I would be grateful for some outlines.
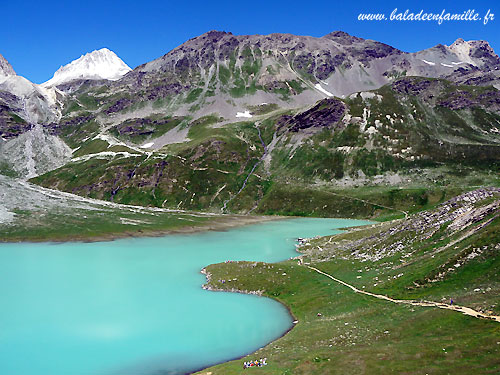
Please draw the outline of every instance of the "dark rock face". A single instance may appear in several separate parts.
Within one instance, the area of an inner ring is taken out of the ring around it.
[[[326,79],[334,72],[336,67],[341,66],[347,59],[346,53],[339,53],[332,56],[331,52],[327,50],[319,51],[314,57],[311,53],[305,54],[301,54],[294,58],[293,63],[293,67],[298,70],[317,77],[317,78],[322,80]]]
[[[336,126],[343,117],[346,110],[346,106],[341,100],[330,98],[321,101],[311,109],[293,116],[283,116],[278,123],[278,127],[286,127],[292,132],[299,132],[299,131],[311,128],[330,128]]]
[[[315,68],[315,64],[314,59],[313,59],[311,54],[302,54],[298,56],[293,60],[293,66],[298,70],[306,73],[312,75],[314,72]]]
[[[353,46],[347,48],[350,56],[354,59],[361,62],[365,67],[370,67],[370,61],[377,59],[386,57],[392,55],[396,56],[402,54],[403,52],[395,48],[383,43],[372,41],[366,41],[362,44],[353,44]]]
[[[351,45],[355,43],[362,42],[364,41],[364,39],[353,36],[345,32],[341,31],[335,31],[333,32],[328,34],[322,37],[328,39],[329,39],[343,45]]]
[[[94,117],[91,115],[86,115],[84,116],[77,116],[63,121],[62,124],[64,126],[76,126],[92,120]]]
[[[417,96],[432,107],[438,106],[447,108],[453,110],[469,109],[475,107],[479,107],[491,111],[500,111],[500,91],[492,87],[488,88],[481,87],[475,88],[472,86],[467,89],[452,85],[441,80],[427,79],[415,77],[400,78],[391,85],[394,92],[404,95]]]
[[[117,131],[120,135],[127,136],[132,136],[149,135],[154,133],[154,129],[155,127],[167,124],[175,119],[154,120],[150,118],[139,118],[133,119],[120,124],[115,127]]]
[[[496,55],[494,51],[491,47],[488,42],[484,41],[476,41],[472,42],[471,41],[472,47],[470,54],[471,57],[480,59],[485,62],[486,66],[491,69],[500,64],[500,58]]]
[[[64,119],[58,123],[53,123],[43,124],[43,128],[48,131],[49,134],[54,135],[60,135],[62,129],[70,127],[74,129],[78,129],[78,126],[94,119],[94,116],[90,115],[86,115],[82,116],[78,116],[67,119]]]
[[[31,129],[32,125],[26,122],[12,111],[10,107],[0,104],[0,137],[7,139],[13,138]]]
[[[108,108],[104,111],[108,114],[118,112],[128,107],[134,103],[135,101],[129,98],[122,98],[120,99],[119,99],[113,104]]]
[[[448,108],[452,110],[457,110],[461,109],[468,108],[479,105],[479,100],[473,97],[469,93],[462,91],[456,91],[449,96],[445,99],[439,101],[438,105]]]
[[[401,94],[412,95],[416,96],[422,93],[427,90],[433,85],[432,81],[427,79],[413,78],[403,78],[396,81],[392,84],[392,89],[396,92]]]
[[[231,55],[235,50],[239,44],[238,40],[234,37],[229,37],[231,38],[227,38],[219,44],[219,54],[218,58],[222,60],[229,59]]]
[[[19,106],[20,102],[21,104],[21,99],[15,95],[9,92],[4,91],[0,91],[0,102],[2,102],[6,104],[7,105],[15,105]]]
[[[440,44],[436,45],[436,46],[431,49],[433,49],[440,52],[440,53],[445,54],[446,54],[447,51],[445,46],[443,44]]]
[[[57,136],[61,134],[61,123],[58,123],[52,122],[50,123],[44,124],[42,125],[43,129],[47,131],[48,133],[48,134]]]
[[[21,99],[14,95],[8,92],[0,91],[0,137],[7,139],[13,138],[31,129],[32,125],[28,123],[20,116],[21,114],[17,108],[21,108]]]
[[[498,112],[500,112],[500,91],[495,89],[491,89],[486,92],[479,95],[478,98],[482,105],[485,109],[494,110]]]
[[[155,86],[148,88],[144,96],[148,100],[155,100],[167,97],[171,95],[176,95],[182,92],[188,88],[176,82],[174,83],[164,84]]]
[[[498,77],[492,74],[479,74],[481,75],[474,76],[470,76],[465,80],[464,80],[462,84],[474,86],[486,86],[495,83],[498,79]]]

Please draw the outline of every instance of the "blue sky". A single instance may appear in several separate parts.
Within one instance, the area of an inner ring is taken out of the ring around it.
[[[1,6],[3,15],[0,36],[0,52],[13,66],[17,73],[37,83],[48,80],[59,67],[95,49],[106,47],[114,51],[132,68],[161,56],[190,38],[211,30],[231,31],[235,34],[265,34],[280,32],[302,35],[322,36],[332,31],[342,30],[354,35],[383,42],[405,51],[411,52],[431,47],[439,43],[450,44],[457,38],[488,40],[496,52],[500,53],[500,7],[498,1],[373,1],[245,1],[153,1],[149,0],[121,1],[89,0],[85,2],[37,0],[20,2],[6,1]],[[395,7],[400,11],[408,10],[440,13],[444,9],[458,14],[473,8],[482,18],[490,8],[492,13],[499,12],[498,17],[486,25],[481,22],[450,22],[439,25],[434,22],[358,22],[359,13],[385,13],[388,17]]]

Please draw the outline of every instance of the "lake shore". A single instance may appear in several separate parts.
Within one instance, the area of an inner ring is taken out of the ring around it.
[[[9,243],[30,242],[34,243],[45,242],[55,242],[59,243],[64,242],[104,242],[117,240],[127,238],[152,237],[158,237],[175,234],[191,234],[209,231],[224,231],[233,228],[248,225],[272,221],[288,219],[292,217],[278,216],[228,215],[219,215],[207,216],[206,221],[195,222],[197,223],[164,228],[157,228],[153,229],[139,226],[121,231],[113,231],[94,234],[84,233],[64,233],[60,232],[52,235],[44,235],[40,237],[32,236],[20,236],[12,238],[0,238],[0,243]]]
[[[253,292],[276,300],[290,309],[299,322],[289,333],[244,357],[205,368],[196,373],[200,375],[232,375],[241,373],[242,362],[258,358],[267,358],[268,366],[260,372],[267,375],[345,373],[386,373],[414,373],[435,368],[459,374],[487,373],[489,369],[498,369],[500,348],[498,338],[498,285],[495,277],[498,272],[498,229],[499,225],[498,204],[487,197],[477,201],[470,199],[477,193],[471,192],[458,197],[436,208],[402,219],[376,225],[354,228],[340,234],[311,239],[299,249],[303,262],[299,265],[295,259],[276,263],[235,262],[214,264],[206,267],[208,289],[217,290]],[[479,207],[490,207],[490,213],[467,227],[449,225],[459,218],[477,215]]]
[[[260,290],[244,290],[237,288],[230,288],[232,289],[214,287],[211,283],[212,274],[207,269],[210,265],[200,271],[206,278],[206,283],[202,285],[202,289],[212,292],[235,293],[258,296],[264,298],[268,298],[273,299],[282,305],[287,311],[292,321],[292,325],[278,337],[256,350],[253,350],[247,353],[228,360],[224,360],[206,367],[206,366],[190,372],[187,375],[197,374],[202,375],[212,375],[212,372],[201,372],[212,367],[233,361],[240,360],[275,342],[284,337],[294,329],[299,322],[292,310],[290,305],[285,303],[281,300],[268,296],[264,295],[264,291]]]

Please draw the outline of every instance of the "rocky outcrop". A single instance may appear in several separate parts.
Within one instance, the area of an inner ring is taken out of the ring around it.
[[[2,76],[16,75],[16,74],[14,70],[8,61],[0,54],[0,76],[4,75]]]
[[[326,99],[321,101],[312,108],[306,111],[300,113],[294,116],[283,116],[278,123],[278,128],[285,128],[292,132],[298,132],[302,130],[313,128],[321,129],[322,128],[333,128],[336,126],[340,126],[338,123],[343,117],[346,111],[346,105],[341,101],[334,98]]]
[[[391,85],[392,88],[395,92],[403,94],[412,95],[416,96],[421,94],[430,88],[430,87],[435,86],[431,80],[424,79],[420,78],[411,77],[407,78],[403,78],[398,80]]]
[[[469,230],[474,225],[481,222],[486,218],[500,215],[500,188],[483,188],[462,194],[441,204],[435,209],[421,212],[407,218],[384,224],[376,225],[380,229],[373,231],[372,235],[363,237],[357,240],[347,241],[329,241],[330,246],[318,249],[307,243],[298,250],[317,259],[326,260],[336,257],[348,259],[357,259],[363,261],[378,261],[382,259],[404,254],[404,258],[408,258],[420,250],[419,246],[432,238],[438,239],[440,237],[451,238],[458,233],[466,231],[462,240],[474,234],[474,230]],[[478,225],[477,230],[482,229],[488,222]],[[436,253],[442,250],[438,248],[432,250]]]

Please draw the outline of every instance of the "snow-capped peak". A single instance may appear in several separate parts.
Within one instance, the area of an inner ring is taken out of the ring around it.
[[[131,70],[115,53],[106,48],[103,48],[86,54],[66,65],[59,68],[55,73],[53,78],[41,85],[46,87],[58,85],[78,79],[100,79],[117,80],[127,73]]]
[[[16,74],[9,62],[0,54],[0,76],[7,76],[16,75]]]

